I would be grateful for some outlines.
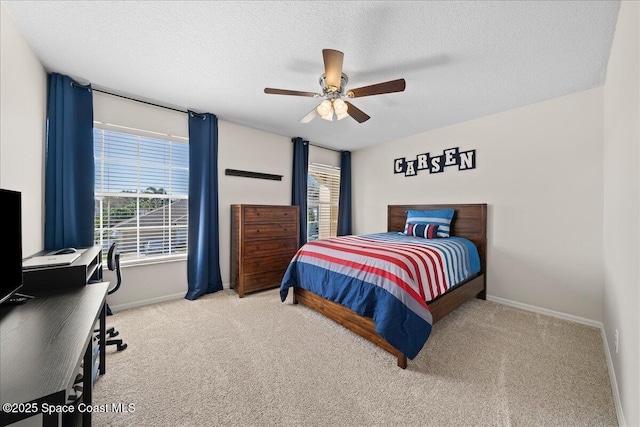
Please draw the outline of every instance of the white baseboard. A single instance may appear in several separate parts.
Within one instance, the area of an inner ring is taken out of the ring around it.
[[[601,333],[608,367],[611,384],[618,422],[619,427],[626,427],[626,424],[619,394],[617,382],[607,338],[606,333],[604,327],[601,327]]]
[[[186,291],[181,293],[178,293],[144,300],[136,301],[129,303],[115,305],[109,307],[115,312],[127,309],[138,307],[161,302],[166,301],[182,298],[186,295]],[[230,283],[223,283],[223,289],[230,289]]]
[[[559,318],[586,325],[598,328],[602,328],[602,324],[601,322],[585,318],[564,313],[531,305],[489,295],[487,295],[487,300],[520,309]]]
[[[129,303],[122,304],[116,305],[109,305],[113,312],[115,312],[123,310],[157,303],[176,299],[183,298],[186,294],[186,292],[182,292],[180,293],[172,294],[159,297],[136,301]]]
[[[543,308],[510,300],[489,295],[487,295],[487,300],[511,307],[559,318],[570,321],[594,327],[600,329],[603,343],[613,396],[619,427],[626,427],[626,423],[624,417],[615,373],[604,326],[602,322],[597,321]]]

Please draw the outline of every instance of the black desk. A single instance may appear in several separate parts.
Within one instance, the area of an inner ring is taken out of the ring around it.
[[[83,363],[83,383],[82,404],[91,405],[92,399],[93,338],[95,325],[99,318],[100,326],[99,338],[101,357],[105,348],[106,298],[109,283],[97,283],[81,287],[64,289],[56,292],[37,294],[36,298],[21,305],[0,307],[0,403],[27,403],[32,405],[23,409],[42,409],[44,405],[67,405],[67,395],[72,388],[81,363]],[[3,426],[39,413],[10,413],[0,410],[1,422]],[[59,425],[64,418],[55,413],[51,415],[43,415],[43,426]],[[83,425],[91,425],[91,412],[82,412]],[[105,372],[104,360],[100,358],[100,374]]]

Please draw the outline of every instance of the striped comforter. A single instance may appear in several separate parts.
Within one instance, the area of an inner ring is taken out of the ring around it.
[[[298,286],[308,290],[326,299],[342,304],[362,316],[369,317],[375,321],[377,331],[384,339],[412,360],[424,345],[431,331],[432,319],[427,303],[456,285],[480,272],[480,263],[477,249],[471,241],[458,237],[442,239],[429,239],[407,236],[402,233],[391,232],[357,236],[346,236],[309,242],[299,249],[288,267],[280,287],[281,300],[285,302],[289,287]]]

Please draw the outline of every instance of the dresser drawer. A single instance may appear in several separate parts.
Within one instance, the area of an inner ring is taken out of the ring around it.
[[[297,238],[293,237],[288,238],[269,240],[255,240],[247,241],[243,246],[243,256],[250,257],[276,253],[283,252],[290,253],[292,258],[298,248]]]
[[[292,254],[284,253],[282,254],[277,254],[266,256],[260,256],[248,257],[243,260],[243,265],[242,270],[244,274],[259,273],[274,270],[281,270],[283,274],[294,255]]]
[[[286,269],[281,271],[280,270],[276,270],[263,273],[257,273],[244,276],[244,292],[249,292],[257,290],[279,287],[282,281]]]
[[[283,223],[246,223],[243,229],[244,239],[278,239],[292,237],[296,237],[298,233],[297,222],[285,222]]]
[[[279,207],[275,206],[248,206],[244,208],[244,220],[246,223],[253,222],[295,222],[297,218],[297,209],[289,206],[283,206]]]
[[[240,298],[249,292],[278,287],[287,268],[299,247],[299,208],[295,206],[278,205],[242,204],[231,205],[231,286],[237,291]]]

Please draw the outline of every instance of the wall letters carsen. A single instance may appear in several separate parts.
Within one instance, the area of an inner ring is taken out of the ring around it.
[[[407,161],[405,157],[394,160],[394,174],[403,173],[407,176],[415,176],[419,170],[427,170],[431,173],[438,173],[443,172],[445,167],[454,166],[458,166],[458,170],[464,170],[475,169],[476,165],[476,150],[461,151],[457,147],[443,150],[443,154],[436,156],[431,156],[430,153],[426,153],[417,155],[415,160],[411,160]]]

